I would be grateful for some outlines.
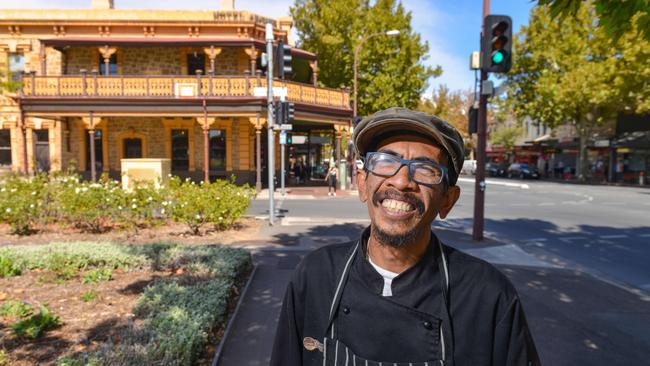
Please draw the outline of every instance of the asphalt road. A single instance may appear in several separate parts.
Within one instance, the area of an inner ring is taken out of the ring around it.
[[[590,186],[525,180],[489,179],[486,192],[485,215],[485,236],[512,243],[544,260],[551,260],[568,268],[574,267],[591,273],[601,278],[634,288],[650,291],[650,199],[650,189],[644,188],[604,186]],[[281,226],[304,225],[368,224],[367,208],[355,197],[340,197],[332,198],[325,196],[310,200],[278,200],[278,206],[285,211]],[[461,198],[446,220],[436,221],[434,225],[468,233],[472,230],[474,187],[471,177],[464,177],[459,183],[461,190]],[[268,200],[256,200],[250,213],[264,216],[268,208]]]

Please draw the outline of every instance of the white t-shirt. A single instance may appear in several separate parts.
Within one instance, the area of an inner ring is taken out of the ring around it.
[[[380,267],[372,261],[372,260],[368,255],[368,259],[370,263],[375,269],[384,279],[384,285],[383,289],[382,296],[388,297],[392,296],[392,289],[391,287],[393,279],[399,275],[399,273],[392,272],[387,270]]]

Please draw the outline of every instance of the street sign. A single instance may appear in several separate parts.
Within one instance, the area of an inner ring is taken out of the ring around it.
[[[255,87],[253,91],[253,96],[258,97],[266,97],[267,95],[267,88],[265,87]]]
[[[279,140],[281,145],[285,145],[287,140],[287,136],[286,131],[282,130],[280,133]]]
[[[292,130],[293,125],[291,124],[282,124],[278,125],[274,125],[274,129],[283,131],[288,130]]]
[[[274,97],[280,97],[280,98],[284,97],[286,98],[288,94],[288,89],[285,87],[273,87],[273,93]]]

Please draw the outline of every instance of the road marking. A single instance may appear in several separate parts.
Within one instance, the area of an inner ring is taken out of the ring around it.
[[[629,236],[627,235],[602,235],[601,238],[604,239],[613,239],[626,238]]]
[[[486,184],[491,185],[500,185],[510,187],[514,187],[524,189],[528,189],[531,187],[527,184],[515,183],[509,182],[505,182],[489,180],[486,179]],[[475,179],[468,178],[464,178],[460,177],[462,178],[458,178],[458,181],[470,183],[475,183]]]
[[[529,242],[533,242],[542,241],[546,241],[549,239],[545,238],[534,238],[532,239],[528,239],[524,241]]]
[[[642,235],[638,235],[641,237],[650,237],[650,234],[640,234]]]
[[[552,206],[556,205],[556,203],[550,202],[546,202],[544,203],[539,203],[538,206]]]
[[[345,218],[321,217],[283,217],[280,222],[281,226],[304,225],[321,225],[344,224],[368,224],[371,219]]]
[[[587,238],[585,237],[560,237],[559,240],[564,242],[567,243],[571,244],[572,241],[579,240],[587,240]]]

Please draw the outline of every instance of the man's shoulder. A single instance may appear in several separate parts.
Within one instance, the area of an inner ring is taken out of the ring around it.
[[[493,265],[484,260],[463,252],[450,246],[445,245],[452,281],[455,285],[470,289],[474,292],[484,290],[485,294],[501,295],[509,299],[517,296],[516,290],[506,275]]]
[[[352,241],[344,243],[328,245],[317,249],[307,254],[298,266],[294,274],[294,280],[299,280],[300,282],[313,280],[320,281],[335,279],[345,265],[345,259],[351,252],[357,243],[357,241]]]

